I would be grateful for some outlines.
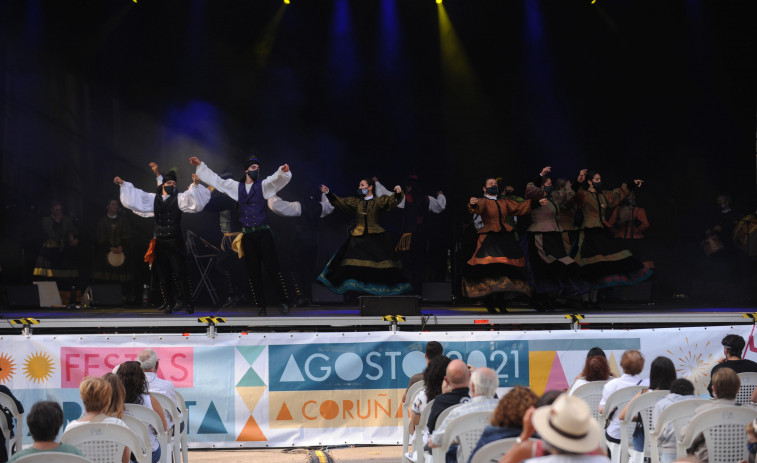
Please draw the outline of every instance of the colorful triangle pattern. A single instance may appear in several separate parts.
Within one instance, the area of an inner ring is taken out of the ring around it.
[[[249,367],[236,386],[236,390],[242,400],[249,411],[250,415],[243,428],[237,437],[237,441],[267,441],[266,437],[252,415],[256,406],[267,389],[267,385],[257,372],[252,368],[252,364],[257,360],[264,350],[266,346],[237,346],[237,349],[249,365]]]

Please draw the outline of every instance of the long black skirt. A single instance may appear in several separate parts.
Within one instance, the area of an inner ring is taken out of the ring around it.
[[[538,294],[552,294],[564,296],[571,296],[585,294],[591,290],[591,286],[580,277],[581,268],[569,254],[569,249],[565,245],[563,232],[557,231],[553,232],[527,232],[528,246],[528,264],[531,271],[532,279],[531,283]]]
[[[639,283],[651,277],[653,271],[632,255],[621,240],[614,239],[609,230],[601,228],[591,228],[582,230],[577,243],[578,252],[574,259],[581,266],[582,278],[590,282],[593,288],[598,289],[615,286],[632,285]]]
[[[528,283],[529,277],[526,267],[526,259],[522,249],[517,242],[513,232],[502,231],[479,234],[476,249],[473,255],[466,264],[463,271],[463,290],[466,296],[472,298],[481,298],[494,293],[513,293],[513,295],[524,294],[530,297],[531,289]]]

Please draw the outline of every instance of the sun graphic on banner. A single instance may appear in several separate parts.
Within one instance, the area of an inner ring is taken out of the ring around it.
[[[15,373],[16,365],[12,358],[5,353],[1,353],[0,356],[0,383],[4,383],[9,380],[13,377]]]
[[[54,367],[53,359],[46,353],[36,352],[26,357],[24,365],[24,372],[28,380],[38,383],[46,382],[52,375]]]
[[[686,339],[686,345],[678,348],[679,352],[667,351],[679,362],[676,368],[679,376],[690,380],[694,384],[697,391],[704,392],[710,381],[710,372],[712,368],[717,362],[711,353],[707,355],[706,351],[711,342],[708,341],[705,345],[700,348],[698,344],[690,345],[687,337]]]

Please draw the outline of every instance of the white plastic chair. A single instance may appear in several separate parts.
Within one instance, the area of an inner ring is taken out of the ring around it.
[[[681,431],[690,418],[694,416],[696,408],[710,401],[706,399],[695,399],[693,398],[674,403],[664,409],[659,415],[656,423],[653,423],[653,428],[649,435],[650,441],[650,453],[652,463],[660,463],[661,454],[659,447],[659,438],[665,428],[670,424],[673,426],[676,436],[682,435]]]
[[[183,463],[188,463],[188,454],[187,441],[189,421],[189,413],[184,399],[177,389],[175,395],[179,403],[177,405],[181,411],[181,415],[184,423],[183,430],[180,431],[181,457]]]
[[[0,393],[0,406],[7,408],[15,420],[14,431],[14,436],[12,440],[10,437],[10,431],[7,424],[4,415],[0,414],[0,430],[5,438],[5,442],[7,453],[9,459],[15,453],[22,450],[22,441],[24,434],[24,413],[20,413],[14,400],[8,395],[4,393]]]
[[[171,450],[171,454],[173,463],[180,463],[181,461],[180,455],[181,451],[180,440],[180,425],[182,418],[179,414],[177,408],[177,404],[169,397],[167,395],[155,392],[149,394],[157,399],[166,414],[167,423],[170,415],[170,421],[173,425],[173,429],[167,429],[167,443]]]
[[[427,426],[428,419],[435,400],[435,398],[427,403],[421,414],[418,424],[415,429],[415,438],[413,444],[413,449],[416,454],[416,462],[421,463],[425,461],[425,457],[423,439],[423,431]]]
[[[472,456],[471,463],[498,463],[502,456],[506,453],[516,444],[517,438],[513,436],[513,438],[500,439],[489,443],[483,446]]]
[[[640,391],[646,388],[645,386],[636,385],[619,389],[611,394],[606,401],[603,411],[599,416],[600,428],[604,430],[607,426],[607,422],[614,410],[613,418],[618,418],[620,412],[631,399]],[[608,447],[604,432],[603,431],[601,441],[602,447],[606,449]],[[622,462],[627,461],[628,455],[625,456],[627,460],[623,460],[622,450],[622,446],[618,445],[618,451]]]
[[[447,408],[440,413],[437,419],[436,424],[436,429],[438,429],[444,422],[447,417],[454,409],[459,407],[464,404],[458,403]]]
[[[48,451],[50,452],[39,452],[23,456],[17,459],[16,462],[25,463],[92,463],[92,461],[82,456],[71,453]]]
[[[151,448],[150,436],[150,432],[147,424],[142,421],[136,417],[131,415],[124,414],[121,418],[126,424],[128,428],[133,431],[141,441],[146,448]]]
[[[446,454],[452,442],[459,440],[458,461],[467,462],[472,451],[477,444],[481,436],[491,417],[492,411],[480,411],[465,414],[453,419],[445,428],[441,446],[433,449],[432,452],[433,463],[444,463]]]
[[[137,404],[125,403],[125,414],[129,414],[155,429],[157,435],[157,439],[161,450],[160,463],[166,463],[170,461],[169,457],[172,453],[170,448],[167,443],[168,441],[167,433],[160,417],[152,408]],[[146,445],[152,452],[151,445]]]
[[[62,443],[76,446],[86,457],[94,463],[112,463],[121,461],[124,446],[128,447],[131,452],[135,457],[138,463],[150,463],[150,445],[143,445],[139,437],[127,427],[110,423],[94,423],[88,422],[65,431],[61,439]]]
[[[406,401],[403,405],[403,451],[402,463],[406,463],[409,461],[406,456],[409,449],[410,439],[410,434],[409,430],[410,422],[410,412],[416,395],[424,386],[424,381],[420,380],[409,387],[406,393]]]
[[[737,394],[736,399],[736,403],[746,405],[750,403],[751,396],[754,390],[757,385],[757,373],[753,372],[745,372],[743,373],[738,373],[739,378],[741,383],[740,388]]]
[[[748,441],[745,426],[757,417],[757,411],[748,407],[719,407],[696,414],[688,424],[685,435],[678,443],[678,455],[681,459],[699,434],[704,434],[705,442],[708,452],[708,463],[731,463],[742,460],[747,460],[748,452],[747,445]]]
[[[625,455],[629,455],[632,448],[632,439],[636,426],[637,422],[632,420],[638,415],[641,415],[644,432],[644,457],[650,457],[650,431],[652,427],[652,411],[657,402],[669,394],[669,390],[659,390],[655,391],[649,391],[631,400],[623,420],[621,420],[621,458]]]
[[[593,417],[599,424],[599,416],[598,407],[601,400],[604,387],[608,381],[592,381],[578,387],[570,394],[581,399],[588,404]]]

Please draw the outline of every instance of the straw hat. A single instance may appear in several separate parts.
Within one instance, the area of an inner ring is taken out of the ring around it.
[[[572,453],[587,453],[595,450],[600,446],[601,429],[592,416],[589,406],[582,400],[576,397],[563,394],[550,406],[541,407],[534,412],[532,419],[535,429],[544,441],[561,450]]]

